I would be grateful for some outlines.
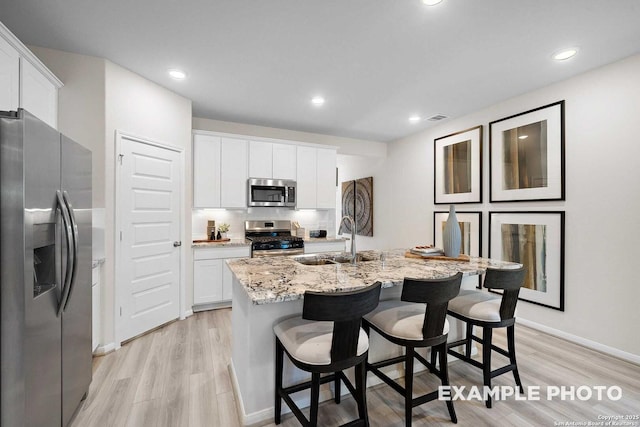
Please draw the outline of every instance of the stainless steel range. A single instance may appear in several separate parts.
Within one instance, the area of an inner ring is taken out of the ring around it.
[[[261,220],[257,221],[245,221],[245,238],[251,242],[251,249],[252,257],[275,256],[297,255],[304,253],[304,242],[302,238],[291,235],[291,221],[283,220]]]

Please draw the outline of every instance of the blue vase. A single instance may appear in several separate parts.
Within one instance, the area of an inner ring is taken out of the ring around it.
[[[450,205],[449,215],[443,231],[443,249],[446,257],[459,258],[461,246],[461,231],[455,211],[455,205]]]

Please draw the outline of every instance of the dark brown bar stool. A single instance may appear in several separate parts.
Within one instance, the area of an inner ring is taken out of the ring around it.
[[[303,426],[317,426],[319,391],[320,384],[335,381],[335,401],[340,404],[340,383],[343,381],[357,402],[359,418],[346,426],[369,426],[366,403],[366,363],[369,346],[368,336],[361,327],[362,316],[378,306],[381,284],[377,283],[361,290],[350,292],[328,293],[305,292],[302,317],[294,317],[283,321],[274,326],[276,342],[275,408],[274,423],[280,424],[282,399],[286,403]],[[311,381],[283,388],[283,356],[285,352],[292,363],[298,368],[311,373]],[[304,415],[291,398],[290,394],[311,388],[310,421]],[[351,367],[355,367],[355,388],[351,383],[343,371]],[[321,373],[332,373],[321,378]]]
[[[443,279],[404,279],[401,300],[381,301],[377,309],[364,317],[365,330],[373,329],[388,341],[406,348],[405,355],[374,363],[367,363],[367,370],[372,372],[399,393],[405,397],[405,422],[407,427],[411,427],[412,417],[412,408],[438,398],[438,391],[432,392],[416,398],[413,397],[413,370],[414,358],[424,365],[441,379],[442,385],[449,385],[448,375],[446,343],[449,327],[446,318],[448,302],[459,293],[463,273],[459,273],[454,276]],[[405,383],[403,387],[383,373],[380,368],[401,362],[405,363]],[[414,349],[431,347],[432,361],[439,354],[440,370],[436,369],[435,363],[428,362]],[[457,423],[453,402],[449,400],[447,404],[451,422]]]
[[[512,371],[517,385],[522,393],[523,389],[517,367],[515,349],[515,311],[520,289],[524,282],[526,268],[522,267],[517,269],[487,269],[484,281],[484,287],[488,289],[503,289],[502,296],[485,292],[473,290],[467,290],[463,291],[449,303],[448,314],[456,318],[466,322],[466,334],[464,339],[447,344],[448,353],[483,370],[484,386],[491,388],[491,379],[504,373]],[[494,328],[507,327],[508,351],[492,344],[492,332]],[[491,357],[493,350],[509,358],[510,363],[503,367],[491,371]],[[471,348],[472,340],[482,344],[482,363],[471,358]],[[482,327],[483,333],[482,339],[473,335],[473,326]],[[465,354],[456,351],[451,348],[455,347],[465,345]],[[491,397],[487,396],[486,407],[491,408]]]

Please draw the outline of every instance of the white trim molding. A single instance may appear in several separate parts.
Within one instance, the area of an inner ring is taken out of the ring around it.
[[[623,360],[632,363],[640,365],[640,355],[634,354],[609,346],[575,335],[556,329],[528,320],[520,318],[516,318],[516,322],[523,325],[531,328],[568,341],[585,347]]]
[[[0,37],[3,37],[19,54],[23,58],[28,61],[52,83],[59,89],[64,85],[40,60],[29,48],[25,45],[0,21]]]

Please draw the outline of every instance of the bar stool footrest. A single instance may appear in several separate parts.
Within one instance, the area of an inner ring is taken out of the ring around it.
[[[451,349],[450,348],[447,352],[447,353],[476,367],[481,369],[483,368],[483,364],[482,363],[468,357],[467,356],[456,351]]]

